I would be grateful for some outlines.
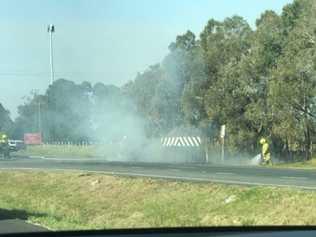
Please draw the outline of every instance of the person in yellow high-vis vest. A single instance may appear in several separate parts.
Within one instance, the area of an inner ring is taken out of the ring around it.
[[[8,136],[4,133],[0,133],[0,153],[2,153],[4,157],[5,158],[9,158],[10,156],[10,149],[9,145]]]
[[[262,152],[261,150],[262,162],[263,164],[272,165],[271,156],[268,142],[267,141],[265,138],[261,138],[260,141],[261,146],[262,144]]]

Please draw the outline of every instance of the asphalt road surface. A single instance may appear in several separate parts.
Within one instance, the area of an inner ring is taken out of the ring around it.
[[[49,170],[78,170],[90,172],[95,172],[113,175],[145,177],[150,177],[164,179],[171,179],[187,181],[213,182],[218,183],[245,185],[276,186],[281,187],[293,187],[307,189],[316,190],[316,170],[285,169],[262,167],[240,166],[227,166],[196,164],[173,164],[141,163],[108,162],[100,159],[65,159],[61,158],[27,157],[14,157],[9,160],[0,160],[0,169]]]
[[[48,230],[42,227],[28,223],[23,220],[17,219],[8,219],[4,220],[0,220],[0,234],[5,234],[22,233],[41,232],[48,232]]]

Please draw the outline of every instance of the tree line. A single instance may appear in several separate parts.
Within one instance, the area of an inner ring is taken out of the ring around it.
[[[257,153],[259,139],[264,136],[269,140],[274,154],[287,159],[298,157],[310,159],[312,155],[312,145],[315,138],[316,53],[316,2],[308,0],[296,0],[291,4],[286,5],[280,15],[270,10],[263,12],[257,20],[255,29],[251,28],[245,19],[239,16],[233,16],[220,21],[210,19],[198,37],[190,31],[178,36],[169,46],[169,52],[161,62],[151,66],[143,73],[138,73],[135,79],[120,87],[98,83],[92,86],[88,81],[79,84],[63,79],[58,80],[48,88],[44,95],[32,94],[18,110],[19,116],[14,122],[7,122],[12,136],[19,137],[25,132],[37,131],[42,129],[46,139],[89,140],[97,119],[111,135],[120,136],[119,128],[110,129],[112,123],[123,117],[133,117],[132,122],[136,118],[143,128],[146,137],[158,137],[166,134],[176,127],[186,126],[199,128],[206,136],[216,138],[221,125],[225,124],[227,132],[227,147],[232,152]],[[6,116],[6,111],[0,107],[0,116]],[[40,108],[42,112],[40,117],[38,112]]]

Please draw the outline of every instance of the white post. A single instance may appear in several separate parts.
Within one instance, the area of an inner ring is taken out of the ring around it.
[[[221,158],[222,162],[224,161],[225,157],[224,151],[226,150],[224,150],[225,146],[225,130],[226,126],[224,125],[221,126],[220,135],[222,145],[221,150]]]
[[[207,136],[203,139],[205,139],[204,147],[205,151],[205,162],[208,163],[209,163],[209,151],[208,153],[209,147],[208,148],[209,142],[209,140]]]
[[[222,161],[224,161],[225,153],[224,155],[225,151],[224,146],[225,142],[225,138],[223,136],[222,141]]]

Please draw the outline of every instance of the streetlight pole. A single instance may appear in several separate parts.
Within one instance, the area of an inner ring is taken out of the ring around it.
[[[41,103],[42,102],[38,101],[38,130],[40,134],[42,133],[41,118]]]
[[[50,84],[52,85],[54,81],[54,75],[53,58],[53,34],[55,31],[55,26],[52,24],[51,23],[48,27],[48,31],[50,38],[50,63],[51,75],[51,79]]]

